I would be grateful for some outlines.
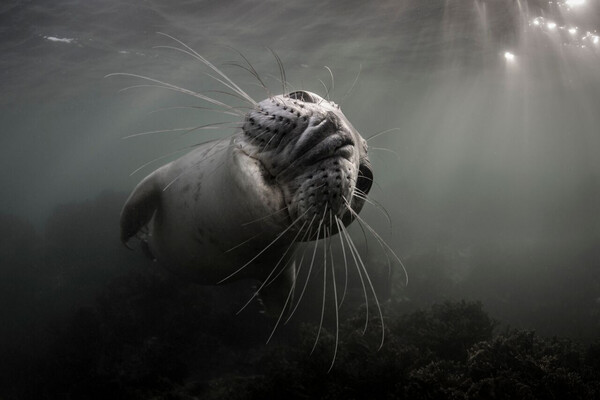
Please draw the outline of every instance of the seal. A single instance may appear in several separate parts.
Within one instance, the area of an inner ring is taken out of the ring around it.
[[[373,174],[365,141],[336,104],[308,91],[296,91],[288,94],[272,96],[256,104],[244,117],[242,128],[229,138],[202,144],[192,151],[152,172],[137,185],[123,207],[120,221],[122,242],[126,244],[134,236],[141,237],[151,254],[165,267],[181,277],[201,284],[214,285],[242,278],[253,278],[261,282],[260,295],[268,311],[281,312],[295,286],[296,268],[292,255],[297,244],[331,236],[357,218],[372,184]]]

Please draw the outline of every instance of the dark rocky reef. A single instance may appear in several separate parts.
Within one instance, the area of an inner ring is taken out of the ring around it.
[[[480,303],[462,301],[435,305],[429,309],[390,318],[386,329],[387,339],[383,347],[377,352],[377,328],[362,336],[361,323],[348,323],[343,326],[338,356],[334,368],[327,373],[331,359],[334,337],[327,332],[311,355],[315,327],[305,329],[304,338],[299,347],[274,349],[262,358],[262,374],[243,378],[239,377],[213,381],[209,392],[203,398],[257,399],[270,398],[303,399],[309,398],[332,399],[584,399],[598,398],[600,394],[599,345],[591,345],[587,350],[570,340],[557,338],[545,339],[531,331],[507,330],[497,335],[493,334],[495,323],[483,310]]]

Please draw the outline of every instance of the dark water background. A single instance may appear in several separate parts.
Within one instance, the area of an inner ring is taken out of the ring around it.
[[[205,104],[183,95],[153,88],[121,89],[144,82],[126,77],[104,77],[115,72],[143,74],[201,92],[217,88],[202,66],[183,53],[156,47],[176,44],[158,31],[175,36],[215,63],[258,100],[266,96],[247,72],[226,63],[241,60],[234,48],[246,55],[274,92],[280,91],[278,66],[266,47],[274,49],[284,62],[290,84],[322,94],[332,85],[327,66],[333,71],[335,85],[330,94],[364,137],[389,129],[396,129],[369,142],[376,183],[370,195],[388,211],[392,225],[376,207],[366,207],[362,214],[405,262],[410,284],[404,288],[398,264],[391,280],[386,278],[385,257],[371,238],[367,258],[383,302],[388,299],[389,313],[410,311],[448,300],[481,301],[485,312],[504,326],[534,330],[543,337],[563,336],[587,345],[600,335],[600,94],[600,4],[597,0],[575,1],[450,0],[257,2],[256,1],[4,1],[0,7],[0,184],[1,350],[6,371],[26,371],[18,381],[4,374],[7,399],[37,385],[49,398],[85,393],[89,369],[127,377],[144,388],[166,376],[178,382],[236,374],[257,372],[251,351],[259,351],[273,324],[253,307],[236,317],[235,312],[251,292],[248,285],[240,284],[219,289],[194,287],[171,279],[139,254],[125,251],[118,241],[118,213],[129,191],[145,174],[173,157],[162,159],[130,176],[142,164],[191,144],[232,132],[212,130],[185,136],[174,132],[122,140],[124,136],[147,131],[185,127],[223,121],[224,116],[193,110],[164,108]],[[154,364],[165,366],[167,372],[143,375]],[[274,336],[283,344],[297,326]],[[307,299],[306,314],[321,301]],[[355,228],[354,235],[362,249],[362,233]],[[346,318],[357,314],[349,307]]]

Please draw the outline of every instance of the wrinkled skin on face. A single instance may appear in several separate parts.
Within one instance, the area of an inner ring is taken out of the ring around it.
[[[244,135],[239,138],[237,145],[249,156],[261,162],[263,183],[279,189],[288,213],[290,224],[294,223],[296,232],[301,229],[307,234],[300,240],[312,240],[330,235],[337,232],[336,216],[344,225],[350,224],[363,207],[364,200],[372,185],[373,175],[367,153],[367,143],[342,113],[338,105],[310,92],[298,91],[285,95],[275,96],[262,101],[257,107],[246,115],[243,127]]]

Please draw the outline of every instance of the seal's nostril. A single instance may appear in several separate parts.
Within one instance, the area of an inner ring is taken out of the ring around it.
[[[289,98],[299,100],[308,103],[316,103],[318,100],[315,95],[309,92],[303,91],[295,91],[297,92],[293,92],[288,95]]]

